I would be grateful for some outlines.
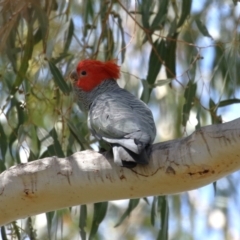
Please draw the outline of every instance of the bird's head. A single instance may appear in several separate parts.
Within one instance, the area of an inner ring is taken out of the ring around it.
[[[76,68],[70,75],[71,80],[73,81],[74,87],[80,88],[84,91],[88,92],[92,90],[100,84],[105,80],[117,80],[120,76],[120,68],[115,62],[115,60],[111,60],[106,62],[102,62],[97,60],[86,59],[79,62]]]

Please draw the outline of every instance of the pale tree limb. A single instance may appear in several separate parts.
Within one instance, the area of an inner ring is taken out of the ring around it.
[[[131,169],[123,168],[114,164],[109,153],[107,154],[102,154],[92,151],[83,151],[66,158],[51,157],[12,167],[4,172],[0,176],[0,226],[17,219],[70,206],[118,199],[139,198],[144,196],[174,194],[200,187],[215,181],[239,169],[240,167],[240,118],[233,121],[223,124],[204,127],[194,133],[188,137],[167,142],[160,143],[153,145],[150,162],[148,166],[141,166]]]

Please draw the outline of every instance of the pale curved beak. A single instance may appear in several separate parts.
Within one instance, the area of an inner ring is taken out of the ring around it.
[[[69,76],[72,81],[76,82],[78,79],[78,75],[76,71],[77,70],[75,70],[71,72]]]

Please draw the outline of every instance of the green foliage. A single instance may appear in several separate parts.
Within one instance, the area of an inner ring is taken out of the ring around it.
[[[132,211],[136,208],[139,203],[140,199],[130,199],[129,202],[128,207],[122,216],[119,221],[115,226],[116,227],[120,226],[123,221],[128,217],[129,217]]]
[[[186,88],[184,95],[185,100],[185,104],[183,106],[183,118],[182,123],[185,128],[188,120],[189,120],[189,116],[191,109],[194,104],[194,98],[196,93],[197,85],[191,81],[190,80]]]
[[[209,32],[206,27],[202,22],[200,19],[196,19],[195,21],[199,30],[203,35],[212,39],[212,37],[209,33]]]
[[[86,239],[86,233],[85,229],[87,225],[86,226],[87,222],[87,207],[86,205],[82,205],[80,208],[80,213],[79,226],[81,239],[84,240]]]
[[[50,60],[48,61],[50,69],[50,70],[53,76],[54,80],[56,84],[61,90],[64,94],[68,94],[69,93],[69,89],[68,86],[62,76],[60,72],[53,62]]]
[[[95,236],[98,230],[98,228],[100,224],[103,220],[106,214],[108,205],[108,202],[102,202],[100,203],[95,203],[94,206],[94,212],[93,217],[91,230],[89,235],[89,239],[94,239]]]
[[[180,27],[184,24],[188,17],[189,17],[192,3],[192,0],[183,0],[181,6],[181,15],[179,20],[177,26]],[[176,9],[175,7],[174,9]]]
[[[19,1],[3,0],[1,4],[0,29],[0,92],[0,172],[16,164],[54,155],[61,157],[68,156],[77,151],[96,147],[97,142],[91,136],[87,128],[87,119],[85,114],[80,111],[74,102],[68,77],[80,59],[93,58],[102,60],[117,59],[122,66],[122,77],[121,84],[151,106],[158,130],[156,142],[172,139],[183,136],[202,126],[227,121],[233,112],[236,118],[240,101],[239,91],[240,81],[240,66],[239,21],[236,11],[237,1],[201,1],[197,4],[192,0],[172,1],[167,0],[109,1],[94,0],[80,1],[41,1],[28,0]],[[15,222],[1,228],[1,239],[54,239],[58,238],[67,239],[73,238],[78,234],[83,239],[107,239],[110,230],[116,234],[116,238],[137,239],[141,236],[150,236],[154,239],[198,239],[199,210],[192,192],[176,196],[158,196],[145,198],[145,202],[138,199],[131,199],[126,207],[115,206],[112,202],[76,207],[72,209],[46,213],[46,231],[42,233],[38,228],[37,220],[33,217],[19,223]],[[225,184],[218,189],[219,184],[214,184],[215,198],[229,199],[220,208],[216,201],[211,198],[203,220],[207,223],[214,209],[221,211],[226,221],[221,231],[222,236],[230,235],[230,199],[236,197],[237,193],[232,178],[227,178]],[[201,232],[209,234],[209,226],[205,226]],[[189,229],[183,222],[189,218]],[[214,8],[218,14],[212,14]],[[143,89],[139,97],[139,89]]]
[[[162,61],[161,56],[164,60],[165,59],[166,53],[165,41],[163,40],[159,41],[159,39],[158,39],[153,43],[152,48],[150,55],[149,62],[148,72],[146,81],[147,81],[149,85],[143,85],[145,86],[144,90],[142,94],[141,100],[147,103],[149,100],[152,89],[147,86],[151,85],[149,86],[153,85],[157,77],[162,65]],[[159,62],[159,57],[160,59],[160,65]]]
[[[168,224],[169,212],[168,205],[166,197],[158,197],[158,210],[161,214],[160,213],[161,219],[161,228],[160,230],[157,238],[158,240],[163,239],[168,239]]]

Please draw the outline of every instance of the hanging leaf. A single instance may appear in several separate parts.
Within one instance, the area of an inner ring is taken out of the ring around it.
[[[201,112],[202,108],[200,104],[198,104],[197,113],[196,118],[198,122],[196,126],[195,127],[196,131],[197,130],[201,128],[200,119],[201,121]]]
[[[106,36],[107,42],[105,46],[105,59],[108,60],[115,58],[113,57],[114,51],[114,40],[113,33],[111,29],[112,28],[107,28],[106,32]]]
[[[29,60],[30,60],[32,56],[34,43],[33,34],[33,23],[31,22],[28,24],[27,37],[24,50],[23,57],[21,61],[20,68],[18,69],[16,78],[14,83],[12,87],[11,94],[14,95],[22,83],[26,76],[26,73],[28,69],[29,65]]]
[[[190,14],[192,2],[192,0],[183,0],[182,3],[181,15],[177,25],[178,28],[182,26]]]
[[[129,217],[132,211],[136,208],[139,203],[140,199],[130,199],[129,202],[128,207],[122,216],[119,221],[114,227],[116,227],[120,226],[123,221],[128,217]]]
[[[143,79],[142,82],[143,87],[143,91],[141,96],[141,100],[146,103],[148,103],[150,98],[151,88],[151,87],[147,82],[147,81]]]
[[[214,196],[216,196],[217,192],[217,182],[216,181],[214,182],[213,183]]]
[[[3,161],[3,165],[5,161],[5,157],[7,150],[8,146],[7,141],[7,135],[5,133],[2,125],[0,121],[0,145],[2,160],[0,161]]]
[[[97,232],[100,224],[104,218],[106,214],[108,205],[108,202],[103,202],[99,203],[95,203],[94,206],[94,213],[92,223],[91,232],[90,230],[89,240],[92,239],[93,239]]]
[[[84,144],[87,144],[87,142],[83,135],[82,134],[78,134],[80,131],[79,130],[71,121],[67,120],[67,123],[72,135],[73,135],[75,139],[80,145],[84,150]]]
[[[149,201],[147,197],[143,197],[142,199],[149,205]]]
[[[38,19],[39,25],[39,29],[41,34],[41,38],[43,45],[43,52],[46,52],[47,39],[49,28],[48,16],[47,15],[41,8],[38,4],[33,4],[36,15]]]
[[[39,43],[42,39],[42,32],[41,28],[38,28],[36,32],[34,33],[33,40],[33,45],[35,45]]]
[[[125,40],[123,27],[122,24],[122,20],[120,16],[117,17],[118,21],[118,25],[120,30],[121,36],[121,63],[123,63],[125,59],[126,48],[126,44]]]
[[[155,83],[156,79],[161,68],[163,62],[166,57],[166,50],[165,41],[163,40],[162,39],[159,43],[159,39],[153,43],[152,49],[150,55],[149,61],[148,72],[146,81],[142,81],[143,85],[143,92],[141,98],[141,100],[145,102],[146,103],[148,103],[152,89],[148,87]]]
[[[211,116],[212,124],[217,124],[222,123],[222,119],[221,115],[217,115],[217,107],[218,107],[215,103],[212,98],[210,98],[209,103],[209,108]]]
[[[17,121],[16,125],[10,134],[8,144],[10,153],[13,159],[18,163],[20,163],[19,155],[19,151],[16,148],[14,144],[15,141],[17,141],[17,134],[21,126],[27,119],[24,109],[23,109],[20,107],[21,103],[17,101],[17,100],[14,96],[10,101],[10,106],[11,106],[8,112],[7,113],[7,118],[10,119],[11,119],[11,113],[15,111],[16,109],[17,117]]]
[[[17,238],[15,239],[21,239],[20,228],[18,226],[16,221],[13,221],[11,224],[11,228],[13,228],[15,237]]]
[[[63,53],[67,52],[70,46],[74,32],[74,23],[72,19],[71,18],[69,25],[67,37],[64,47]]]
[[[81,205],[80,208],[79,226],[80,232],[81,240],[86,240],[86,231],[85,231],[87,219],[87,206],[85,205]]]
[[[157,240],[167,240],[168,238],[168,227],[169,215],[169,211],[168,204],[166,196],[159,196],[158,199],[158,209],[160,213],[161,227],[158,235]]]
[[[48,156],[52,156],[65,157],[65,155],[62,149],[62,147],[58,139],[58,136],[56,131],[54,127],[49,133],[49,134],[53,139],[53,144],[52,144],[48,146],[46,151],[41,155],[41,158],[48,157]]]
[[[67,84],[59,70],[51,60],[48,60],[49,65],[51,73],[52,73],[54,80],[56,84],[61,90],[64,94],[68,95],[70,91],[70,90]]]
[[[94,2],[91,0],[87,0],[89,1],[84,1],[82,2],[84,10],[84,22],[87,23],[89,22],[89,19],[93,19],[94,15]],[[83,33],[84,37],[86,37],[87,36],[88,28],[85,27]]]
[[[1,229],[1,236],[2,240],[8,240],[6,232],[5,226],[2,226]]]
[[[51,230],[54,214],[55,216],[55,211],[50,211],[52,212],[47,212],[46,215],[47,222],[48,236],[51,236]]]
[[[163,0],[158,2],[158,10],[156,15],[151,25],[151,30],[158,30],[162,28],[163,28],[164,23],[167,17],[168,3],[170,2],[167,0]]]
[[[190,80],[187,86],[184,94],[185,102],[183,106],[182,123],[182,124],[185,128],[187,122],[189,119],[190,111],[194,103],[195,93],[196,95],[197,84]]]
[[[196,24],[199,30],[203,35],[212,39],[214,39],[212,37],[209,33],[206,26],[204,25],[200,19],[195,19]]]
[[[7,169],[4,163],[4,160],[2,159],[0,159],[0,173],[1,173]]]
[[[142,24],[145,30],[146,29],[144,38],[142,42],[142,44],[143,44],[148,41],[150,41],[151,43],[152,38],[151,36],[153,32],[154,31],[151,31],[149,20],[150,16],[154,13],[152,12],[153,6],[153,1],[146,0],[142,0],[141,3],[140,5],[139,3],[139,11],[141,15],[142,23]]]
[[[166,41],[167,43],[173,41],[177,38],[178,34],[177,29],[177,18],[173,18],[175,19],[171,22],[169,30],[167,39]],[[175,39],[174,40],[172,36],[174,36],[176,35]]]
[[[151,223],[153,227],[155,225],[156,211],[156,205],[158,197],[156,196],[154,196],[153,199],[151,210]]]
[[[175,78],[176,74],[176,55],[177,41],[178,33],[176,33],[170,37],[172,38],[168,40],[166,44],[166,52],[169,54],[166,54],[165,63],[166,74],[168,78]]]
[[[233,104],[237,104],[240,103],[240,99],[238,99],[234,98],[236,99],[231,99],[223,100],[219,102],[218,107],[223,107],[228,106]]]
[[[31,217],[28,217],[27,220],[27,226],[25,230],[30,239],[36,239],[37,236],[36,231],[33,226],[33,222]]]
[[[166,57],[166,52],[165,41],[161,39],[160,43],[158,38],[153,44],[152,49],[150,54],[148,70],[147,79],[146,79],[147,81],[150,85],[154,83],[161,68],[162,64],[162,63]]]
[[[12,65],[14,72],[17,73],[17,56],[16,56],[21,50],[21,48],[17,47],[16,46],[16,40],[18,24],[18,21],[16,21],[9,34],[8,39],[6,42],[6,47],[5,45],[6,53]]]
[[[151,5],[149,0],[142,0],[141,3],[140,7],[140,11],[142,16],[142,22],[143,26],[145,29],[149,29],[150,28],[149,21],[150,13],[151,9]]]

